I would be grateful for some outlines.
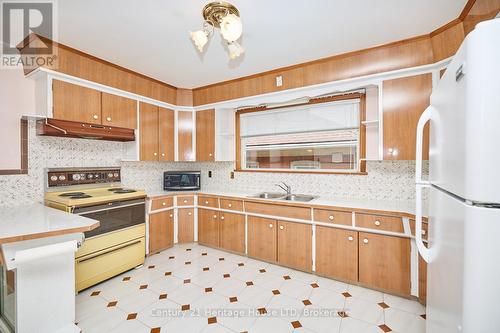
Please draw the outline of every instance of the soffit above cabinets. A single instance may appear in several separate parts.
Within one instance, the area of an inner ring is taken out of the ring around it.
[[[201,17],[200,9],[209,1],[193,0],[178,1],[94,0],[66,0],[58,2],[58,41],[69,46],[178,87],[192,88],[347,52],[366,48],[427,33],[456,18],[464,7],[467,0],[414,0],[410,1],[390,0],[381,1],[363,0],[358,1],[334,0],[293,1],[292,6],[289,0],[270,1],[258,0],[249,1],[239,0],[231,1],[239,9],[244,26],[244,31],[241,43],[247,51],[243,56],[234,60],[228,60],[225,47],[208,47],[204,54],[199,54],[189,38],[188,32],[199,28]],[[215,34],[209,43],[214,44],[222,43],[219,35]]]

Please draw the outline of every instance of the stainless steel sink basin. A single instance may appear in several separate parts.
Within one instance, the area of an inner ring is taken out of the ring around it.
[[[282,198],[282,200],[293,201],[304,202],[308,202],[316,198],[315,196],[307,195],[296,194],[293,194],[289,195],[285,196],[287,197]]]
[[[272,199],[280,199],[285,197],[286,195],[287,194],[279,193],[268,192],[264,192],[254,196],[249,196],[252,198]]]

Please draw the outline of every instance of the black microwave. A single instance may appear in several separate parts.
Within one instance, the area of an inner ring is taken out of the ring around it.
[[[164,173],[164,182],[163,186],[164,190],[169,191],[187,191],[200,190],[201,182],[201,171],[168,171]]]

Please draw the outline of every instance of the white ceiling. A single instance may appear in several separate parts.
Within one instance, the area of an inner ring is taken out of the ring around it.
[[[211,0],[64,0],[58,2],[58,40],[62,43],[130,69],[179,87],[192,88],[329,56],[382,44],[427,33],[456,18],[465,5],[466,0],[286,0],[230,0],[240,11],[244,29],[241,43],[247,51],[240,59],[230,61],[217,30],[207,45],[204,54],[200,55],[192,44],[187,31],[199,30],[202,23],[201,8]]]

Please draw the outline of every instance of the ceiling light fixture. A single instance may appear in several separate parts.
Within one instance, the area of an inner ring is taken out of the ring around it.
[[[237,41],[242,36],[242,23],[240,18],[238,9],[231,4],[226,2],[211,2],[203,8],[202,13],[204,20],[203,29],[194,32],[190,32],[190,37],[200,53],[204,51],[204,47],[207,43],[209,37],[215,28],[219,28],[220,32],[226,43],[230,59],[234,59],[243,54],[245,50]]]

